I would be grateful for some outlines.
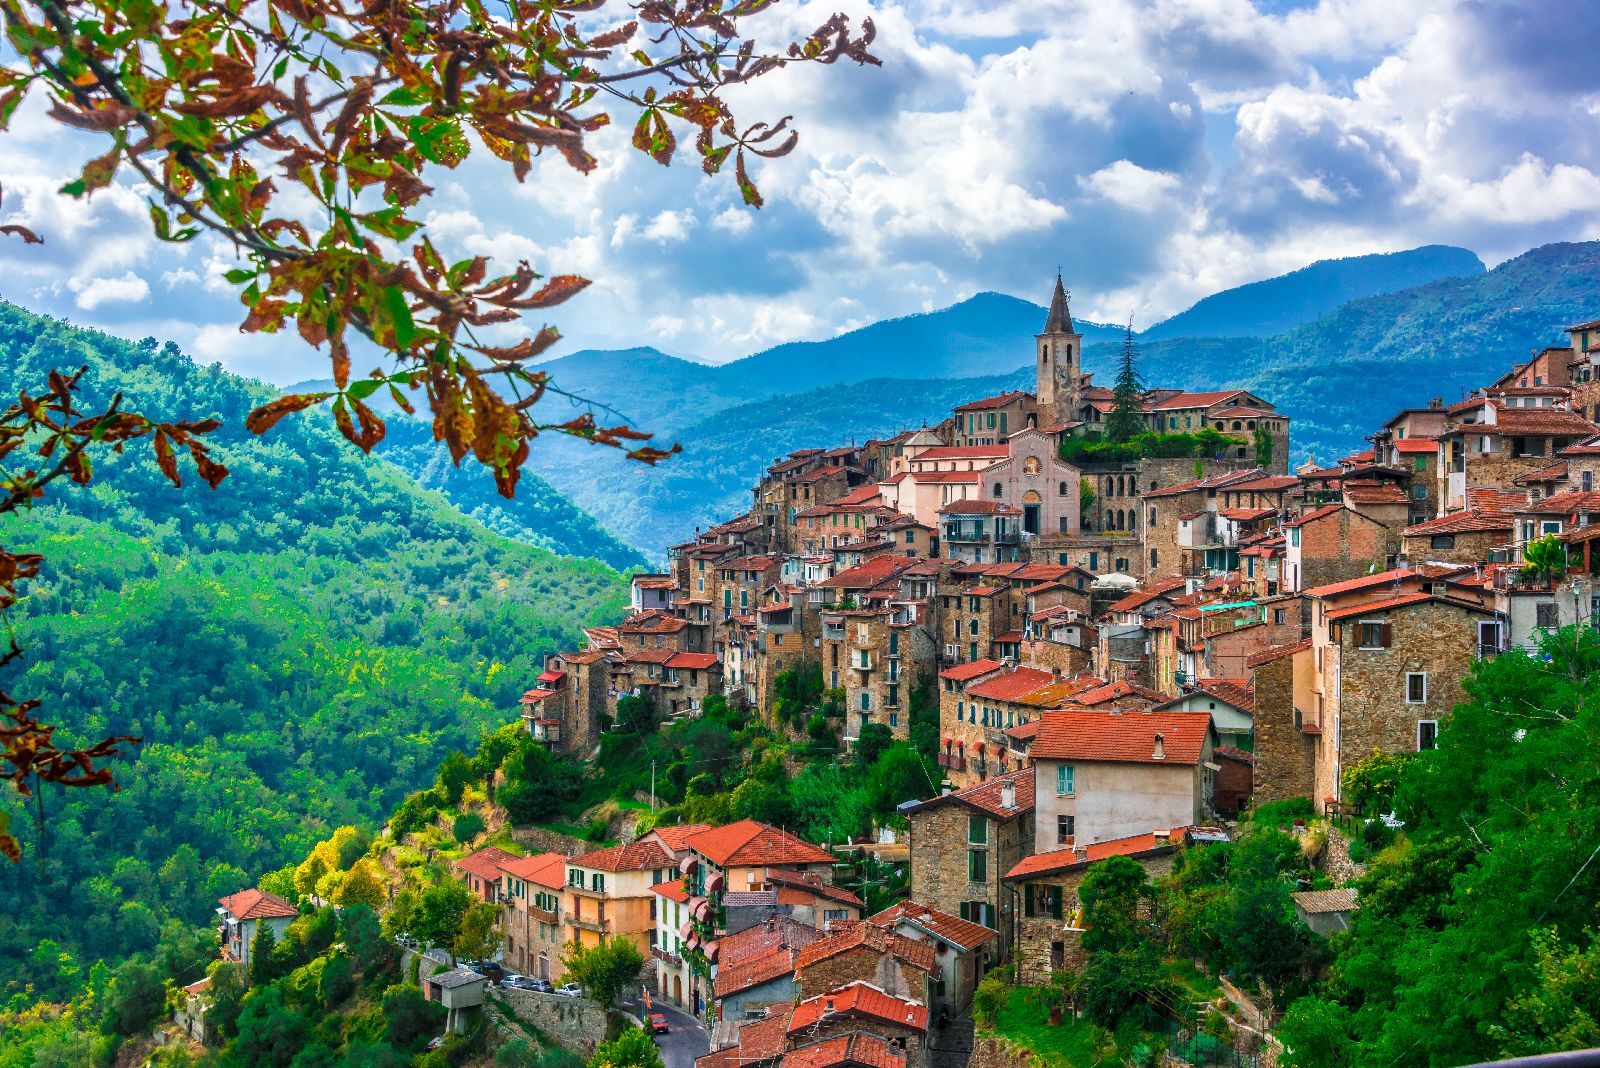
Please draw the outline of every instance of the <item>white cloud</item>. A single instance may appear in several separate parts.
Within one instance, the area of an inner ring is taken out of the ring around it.
[[[457,169],[429,175],[436,189],[422,216],[447,256],[489,255],[500,269],[525,259],[538,271],[589,276],[591,289],[547,316],[566,334],[561,348],[667,343],[675,350],[723,360],[794,338],[822,337],[888,316],[942,306],[988,288],[1044,299],[1057,262],[1066,268],[1076,311],[1092,319],[1155,321],[1212,291],[1324,258],[1435,242],[1467,244],[1492,261],[1545,241],[1593,237],[1600,227],[1600,77],[1571,50],[1597,22],[1593,0],[1326,0],[1290,5],[1214,0],[806,0],[777,6],[752,24],[764,45],[802,36],[837,8],[876,19],[883,68],[793,66],[729,93],[741,123],[793,114],[802,141],[789,157],[752,163],[769,207],[743,207],[730,175],[703,176],[690,149],[667,170],[629,147],[625,121],[590,136],[599,167],[583,176],[550,155],[520,184],[481,147]],[[0,279],[10,300],[120,332],[171,337],[206,359],[284,382],[314,374],[324,358],[290,336],[242,336],[237,290],[220,276],[239,263],[233,248],[207,235],[188,246],[159,245],[150,238],[143,191],[125,180],[81,202],[55,192],[96,151],[96,137],[59,129],[33,101],[20,111],[0,153],[1,219],[39,229],[46,246],[0,245]],[[495,330],[513,337],[528,323]]]

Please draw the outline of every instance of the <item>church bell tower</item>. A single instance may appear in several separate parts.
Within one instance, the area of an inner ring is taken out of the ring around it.
[[[1068,295],[1059,272],[1043,332],[1036,336],[1036,391],[1039,425],[1044,426],[1075,419],[1081,387],[1081,335],[1075,331],[1068,305]]]

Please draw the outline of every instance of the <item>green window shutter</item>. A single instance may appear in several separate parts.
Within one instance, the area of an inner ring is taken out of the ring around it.
[[[969,850],[969,881],[976,882],[987,882],[987,858],[986,853],[980,850]]]
[[[1052,917],[1058,919],[1062,918],[1062,904],[1063,892],[1061,887],[1049,887],[1050,899],[1050,913]]]
[[[1030,886],[1025,888],[1024,896],[1024,902],[1025,916],[1032,917],[1035,915],[1035,888]]]

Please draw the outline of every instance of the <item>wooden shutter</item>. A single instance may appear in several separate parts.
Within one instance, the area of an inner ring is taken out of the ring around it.
[[[1392,626],[1388,621],[1378,624],[1379,646],[1383,648],[1390,648],[1392,645]]]

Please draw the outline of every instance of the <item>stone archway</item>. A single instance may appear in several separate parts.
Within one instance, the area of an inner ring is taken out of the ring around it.
[[[681,976],[675,974],[672,978],[672,999],[675,1004],[683,1005],[683,993]]]

